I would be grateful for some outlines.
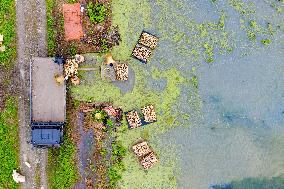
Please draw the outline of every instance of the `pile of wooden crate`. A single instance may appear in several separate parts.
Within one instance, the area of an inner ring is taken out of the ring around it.
[[[130,130],[131,129],[136,128],[142,126],[142,123],[139,115],[137,111],[133,110],[126,113],[126,118],[128,122]]]
[[[82,63],[86,60],[85,59],[82,55],[75,55],[75,58],[71,59],[67,59],[64,65],[64,76],[65,80],[71,79],[71,81],[74,85],[78,85],[80,82],[80,78],[78,76],[78,64]]]
[[[121,64],[115,64],[115,68],[114,66],[116,75],[116,80],[123,81],[129,80],[128,79],[128,65],[124,63],[119,63]]]
[[[126,119],[128,123],[130,129],[136,128],[141,126],[144,125],[158,121],[157,120],[157,118],[155,110],[153,105],[149,105],[141,108],[142,116],[143,114],[143,119],[140,118],[138,111],[134,110],[130,111],[126,113]]]
[[[132,149],[134,153],[138,158],[141,165],[144,169],[148,169],[152,167],[158,162],[158,158],[157,157],[151,148],[146,141],[141,141],[132,146]]]
[[[158,41],[158,37],[155,36],[147,32],[143,31],[139,38],[138,42],[133,50],[132,55],[134,57],[144,63],[147,63],[152,53],[151,50],[153,50],[157,47]]]

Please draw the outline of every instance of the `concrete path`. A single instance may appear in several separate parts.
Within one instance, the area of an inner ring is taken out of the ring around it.
[[[26,182],[21,185],[21,189],[30,189],[39,188],[44,189],[48,188],[47,183],[46,167],[47,163],[47,149],[36,149],[30,144],[31,138],[29,123],[29,85],[30,87],[29,78],[29,65],[32,57],[37,56],[43,57],[47,56],[46,19],[46,9],[45,0],[16,0],[17,32],[17,51],[18,55],[17,59],[19,89],[19,117],[20,163],[21,173],[26,176]],[[30,163],[31,167],[30,169],[25,163],[26,161]]]

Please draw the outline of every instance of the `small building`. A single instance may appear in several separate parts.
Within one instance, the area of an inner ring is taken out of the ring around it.
[[[32,133],[32,144],[36,146],[54,146],[58,145],[62,142],[63,132],[63,127],[65,122],[66,116],[66,89],[65,82],[60,84],[56,82],[55,77],[57,75],[63,75],[63,65],[55,63],[52,58],[33,58],[33,59],[30,65],[30,121]]]

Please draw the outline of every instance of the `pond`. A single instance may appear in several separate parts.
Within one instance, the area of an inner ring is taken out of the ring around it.
[[[283,162],[284,152],[284,82],[283,73],[284,22],[283,17],[284,5],[281,1],[265,0],[244,1],[246,0],[201,0],[197,1],[185,0],[139,0],[135,1],[127,0],[117,0],[112,3],[113,15],[113,23],[119,26],[122,39],[121,45],[114,48],[112,52],[116,60],[128,62],[135,73],[135,82],[133,91],[127,92],[121,91],[116,86],[98,81],[93,81],[91,85],[83,85],[71,88],[74,98],[92,101],[110,100],[127,111],[151,103],[157,107],[159,121],[144,128],[123,132],[119,138],[127,148],[140,137],[147,139],[157,152],[161,161],[159,165],[146,172],[141,169],[133,154],[129,153],[125,159],[126,170],[122,175],[121,188],[191,188],[195,189],[214,188],[284,188],[284,166]],[[149,63],[145,65],[131,58],[131,52],[143,29],[160,37],[158,47],[154,52]]]

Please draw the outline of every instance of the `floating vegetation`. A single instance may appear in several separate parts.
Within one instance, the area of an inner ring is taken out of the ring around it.
[[[269,45],[271,41],[269,40],[271,39],[262,39],[261,42],[263,45]]]
[[[240,21],[241,29],[245,30],[247,34],[247,36],[250,41],[255,42],[258,37],[260,38],[264,38],[268,35],[272,36],[275,35],[277,27],[272,24],[271,22],[264,18],[258,17],[256,13],[256,5],[252,2],[245,2],[242,0],[229,0],[230,4],[240,15]],[[264,1],[268,3],[273,7],[275,8],[277,7],[282,13],[282,8],[276,6],[276,3],[273,3],[268,1]],[[277,5],[281,6],[278,2]],[[262,39],[260,43],[263,43]],[[268,43],[271,43],[270,39]],[[247,22],[249,24],[244,24]],[[261,23],[266,23],[264,24],[259,24]]]

